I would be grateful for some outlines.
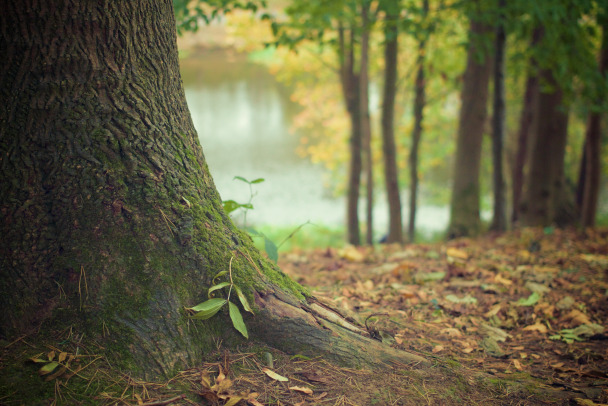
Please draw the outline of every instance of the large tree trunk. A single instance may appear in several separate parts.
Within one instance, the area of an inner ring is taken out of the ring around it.
[[[601,169],[601,114],[596,111],[589,114],[587,125],[583,157],[581,167],[581,176],[578,178],[582,180],[580,187],[582,197],[580,206],[581,216],[581,225],[585,227],[593,227],[595,224],[595,220],[599,196]],[[603,15],[598,19],[602,26],[603,32],[601,49],[599,59],[599,71],[602,78],[605,78],[608,67],[608,15]],[[602,101],[597,100],[598,104]]]
[[[373,245],[373,157],[371,145],[371,128],[369,108],[369,80],[368,69],[370,28],[369,15],[370,1],[364,1],[361,7],[361,19],[362,23],[361,42],[359,85],[360,96],[359,99],[359,115],[361,122],[361,133],[363,145],[364,168],[366,184],[366,244]]]
[[[347,111],[349,115],[351,126],[351,134],[349,142],[350,153],[347,200],[347,241],[351,244],[356,245],[360,245],[360,235],[358,211],[362,165],[362,135],[360,113],[360,103],[359,78],[354,69],[354,34],[352,30],[349,31],[349,38],[347,39],[345,34],[345,30],[340,23],[339,32],[340,77],[343,95]]]
[[[468,55],[461,98],[462,102],[460,113],[456,150],[456,156],[453,174],[453,186],[450,209],[450,224],[448,228],[448,237],[455,237],[476,234],[480,229],[479,202],[479,177],[482,143],[487,114],[488,87],[491,68],[488,54],[480,55],[480,49],[475,45],[480,43],[480,36],[487,35],[489,27],[472,19],[470,29]]]
[[[386,362],[393,357],[404,360],[424,360],[383,346],[377,341],[366,338],[363,329],[340,322],[336,314],[323,307],[255,250],[249,237],[236,229],[224,212],[208,170],[185,101],[179,73],[175,29],[171,1],[117,1],[102,3],[67,0],[46,2],[2,1],[0,52],[4,57],[0,72],[0,96],[4,106],[0,111],[0,234],[0,336],[6,340],[22,333],[46,332],[69,327],[106,350],[103,355],[122,368],[144,377],[169,375],[196,362],[213,344],[213,338],[220,336],[227,343],[239,342],[225,311],[194,327],[182,308],[204,301],[213,276],[231,267],[233,278],[255,302],[256,316],[245,318],[256,338],[288,351],[322,355],[359,365]]]
[[[397,86],[398,31],[397,20],[399,8],[397,4],[391,2],[387,6],[384,32],[385,40],[384,48],[385,72],[382,111],[381,119],[384,163],[385,184],[389,211],[389,227],[386,242],[391,243],[401,243],[403,239],[402,232],[402,215],[400,198],[394,129],[394,123],[395,101]]]
[[[410,206],[408,226],[408,239],[411,244],[415,241],[415,223],[417,211],[418,189],[418,159],[419,147],[422,134],[423,113],[426,102],[425,64],[425,60],[427,33],[423,36],[419,43],[417,62],[417,73],[415,83],[415,94],[413,111],[414,119],[414,126],[412,132],[412,144],[409,157],[410,177]],[[423,0],[423,10],[426,18],[429,10],[429,4],[428,0]]]
[[[559,86],[555,81],[550,70],[542,70],[539,79],[551,87],[551,91],[542,92],[538,95],[533,135],[530,152],[527,164],[528,171],[524,184],[524,188],[520,206],[519,218],[523,226],[547,226],[559,223],[567,204],[567,194],[565,188],[564,165],[565,148],[567,140],[568,114],[563,104],[563,96]]]
[[[499,19],[495,34],[494,79],[493,113],[492,128],[493,183],[494,207],[493,219],[490,229],[499,232],[505,231],[507,226],[506,213],[505,185],[503,171],[503,148],[505,133],[505,54],[506,37],[504,22],[504,16],[505,0],[499,0]]]

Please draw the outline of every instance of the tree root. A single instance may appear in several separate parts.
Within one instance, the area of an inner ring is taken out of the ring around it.
[[[256,338],[276,348],[289,353],[323,357],[351,367],[385,367],[397,364],[428,366],[430,362],[423,357],[393,348],[377,340],[371,338],[364,326],[359,326],[358,323],[345,317],[335,310],[311,298],[302,302],[280,292],[273,291],[262,293],[256,292],[255,300],[260,311],[253,320],[249,321]]]

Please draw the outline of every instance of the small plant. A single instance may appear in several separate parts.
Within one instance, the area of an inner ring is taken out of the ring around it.
[[[241,289],[233,282],[231,266],[234,257],[231,257],[229,264],[229,270],[220,272],[214,277],[212,282],[215,283],[217,279],[228,274],[229,281],[218,283],[210,287],[208,291],[209,300],[201,303],[193,307],[185,309],[196,313],[191,317],[194,319],[205,320],[210,318],[217,314],[221,308],[228,304],[229,308],[229,314],[234,327],[238,331],[246,338],[248,338],[248,333],[240,311],[237,305],[229,300],[234,289],[244,310],[254,314],[248,302]],[[228,289],[226,298],[214,298],[212,294],[222,289]]]
[[[311,223],[309,222],[302,224],[295,229],[278,245],[263,233],[247,226],[247,212],[254,209],[252,202],[253,198],[258,194],[253,192],[253,185],[261,183],[266,180],[263,178],[258,178],[250,181],[240,176],[235,176],[232,180],[239,180],[249,185],[250,196],[248,203],[239,203],[233,200],[223,201],[223,207],[227,214],[234,212],[235,210],[242,209],[244,212],[243,228],[253,237],[259,237],[264,239],[264,248],[268,256],[273,262],[277,263],[278,259],[278,252],[279,248],[304,226]]]

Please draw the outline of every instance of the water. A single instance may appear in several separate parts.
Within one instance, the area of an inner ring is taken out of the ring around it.
[[[289,128],[298,108],[289,98],[289,91],[275,80],[264,67],[248,61],[245,56],[226,51],[215,50],[197,54],[181,61],[181,66],[188,104],[211,172],[222,199],[244,203],[249,201],[250,193],[248,185],[233,178],[239,176],[249,179],[264,178],[265,182],[254,185],[253,210],[247,214],[247,225],[289,226],[301,224],[307,221],[332,227],[343,227],[345,220],[345,198],[331,198],[332,192],[324,189],[322,169],[296,154],[299,134],[291,134]],[[423,206],[419,209],[418,226],[428,232],[442,230],[447,223],[449,214],[447,208]],[[379,197],[376,202],[374,223],[378,238],[387,230],[387,209],[383,198]],[[364,218],[362,201],[360,219]],[[236,215],[237,222],[242,221],[242,216]]]

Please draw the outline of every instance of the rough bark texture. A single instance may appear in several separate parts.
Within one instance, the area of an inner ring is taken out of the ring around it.
[[[361,42],[359,79],[359,117],[361,121],[361,134],[363,145],[363,151],[365,179],[366,185],[366,244],[373,245],[373,158],[371,144],[372,137],[369,108],[369,77],[368,73],[369,45],[369,21],[368,16],[370,3],[365,1],[361,8],[361,19],[362,23]]]
[[[491,230],[500,232],[505,231],[507,226],[506,215],[506,209],[505,186],[503,170],[503,149],[505,133],[505,50],[506,40],[503,11],[505,7],[505,0],[499,0],[499,20],[495,35],[494,78],[493,114],[492,131],[493,179],[494,212],[491,226]]]
[[[402,216],[398,176],[394,128],[394,121],[395,101],[397,85],[398,28],[397,24],[398,8],[396,4],[392,3],[387,6],[384,32],[385,38],[384,50],[385,70],[381,124],[382,132],[385,184],[389,214],[389,228],[386,243],[401,243],[403,239],[402,230]]]
[[[529,137],[534,119],[536,100],[539,91],[538,80],[534,61],[530,61],[532,65],[529,69],[524,96],[523,105],[520,117],[516,151],[513,159],[512,176],[512,209],[511,220],[512,224],[516,224],[518,220],[519,206],[523,187],[526,159],[528,152]],[[541,29],[536,29],[533,34],[531,45],[532,48],[538,44],[541,36]]]
[[[415,240],[415,223],[417,211],[418,189],[418,155],[420,142],[422,134],[423,113],[426,102],[425,64],[426,42],[426,36],[420,39],[417,62],[417,73],[415,83],[415,93],[413,113],[414,117],[414,126],[412,132],[412,144],[409,158],[410,176],[410,206],[408,226],[408,239],[412,244]],[[428,14],[429,6],[428,0],[423,0],[423,7],[425,16]]]
[[[356,245],[360,245],[360,234],[358,214],[358,210],[362,165],[362,137],[359,107],[360,102],[359,79],[354,70],[354,35],[351,29],[349,32],[349,38],[347,39],[345,33],[346,30],[340,25],[339,32],[340,78],[342,86],[343,95],[351,124],[351,134],[349,142],[350,153],[347,200],[347,239],[350,244]]]
[[[462,103],[460,112],[455,161],[453,176],[453,186],[450,209],[450,224],[448,230],[448,237],[456,237],[476,234],[480,228],[479,205],[479,177],[482,142],[487,115],[488,88],[490,73],[489,55],[477,46],[480,42],[480,36],[487,34],[489,30],[487,26],[473,20],[470,26],[469,46],[461,96]]]
[[[4,104],[0,112],[0,234],[0,272],[1,338],[8,339],[22,333],[42,332],[69,327],[105,348],[105,355],[116,365],[143,377],[167,376],[198,361],[218,335],[228,342],[239,340],[224,312],[194,328],[182,308],[204,301],[212,277],[227,268],[232,256],[232,277],[252,298],[278,295],[303,308],[311,307],[304,291],[254,249],[250,238],[236,229],[225,213],[208,171],[186,104],[178,67],[175,28],[171,1],[115,1],[104,3],[66,0],[47,2],[2,1],[0,51],[5,58],[0,70],[0,97]],[[259,301],[259,314],[245,322],[266,327],[255,339],[270,338],[288,352],[295,345],[285,337],[283,327],[275,319],[296,326],[302,337],[322,335],[326,340],[311,340],[306,354],[337,354],[330,345],[341,337],[348,342],[368,341],[363,331],[354,334],[335,324],[329,327],[300,319],[281,320],[282,306],[265,306]],[[360,354],[351,357],[335,355],[346,363],[362,363]],[[364,363],[378,363],[376,355],[369,354]]]
[[[524,189],[520,206],[519,218],[523,226],[547,226],[561,223],[560,219],[564,216],[566,197],[564,171],[564,160],[567,137],[568,115],[564,105],[562,93],[549,70],[543,70],[540,74],[540,80],[548,84],[552,90],[540,93],[537,100],[536,114],[527,166],[528,171],[524,184]]]
[[[584,148],[580,179],[582,179],[582,201],[580,205],[581,217],[581,225],[585,227],[593,227],[595,224],[595,220],[599,196],[601,169],[601,145],[602,147],[601,114],[598,112],[591,112],[588,118]],[[599,71],[602,78],[605,78],[608,67],[608,16],[604,14],[600,20],[603,29],[602,42],[599,60]]]

